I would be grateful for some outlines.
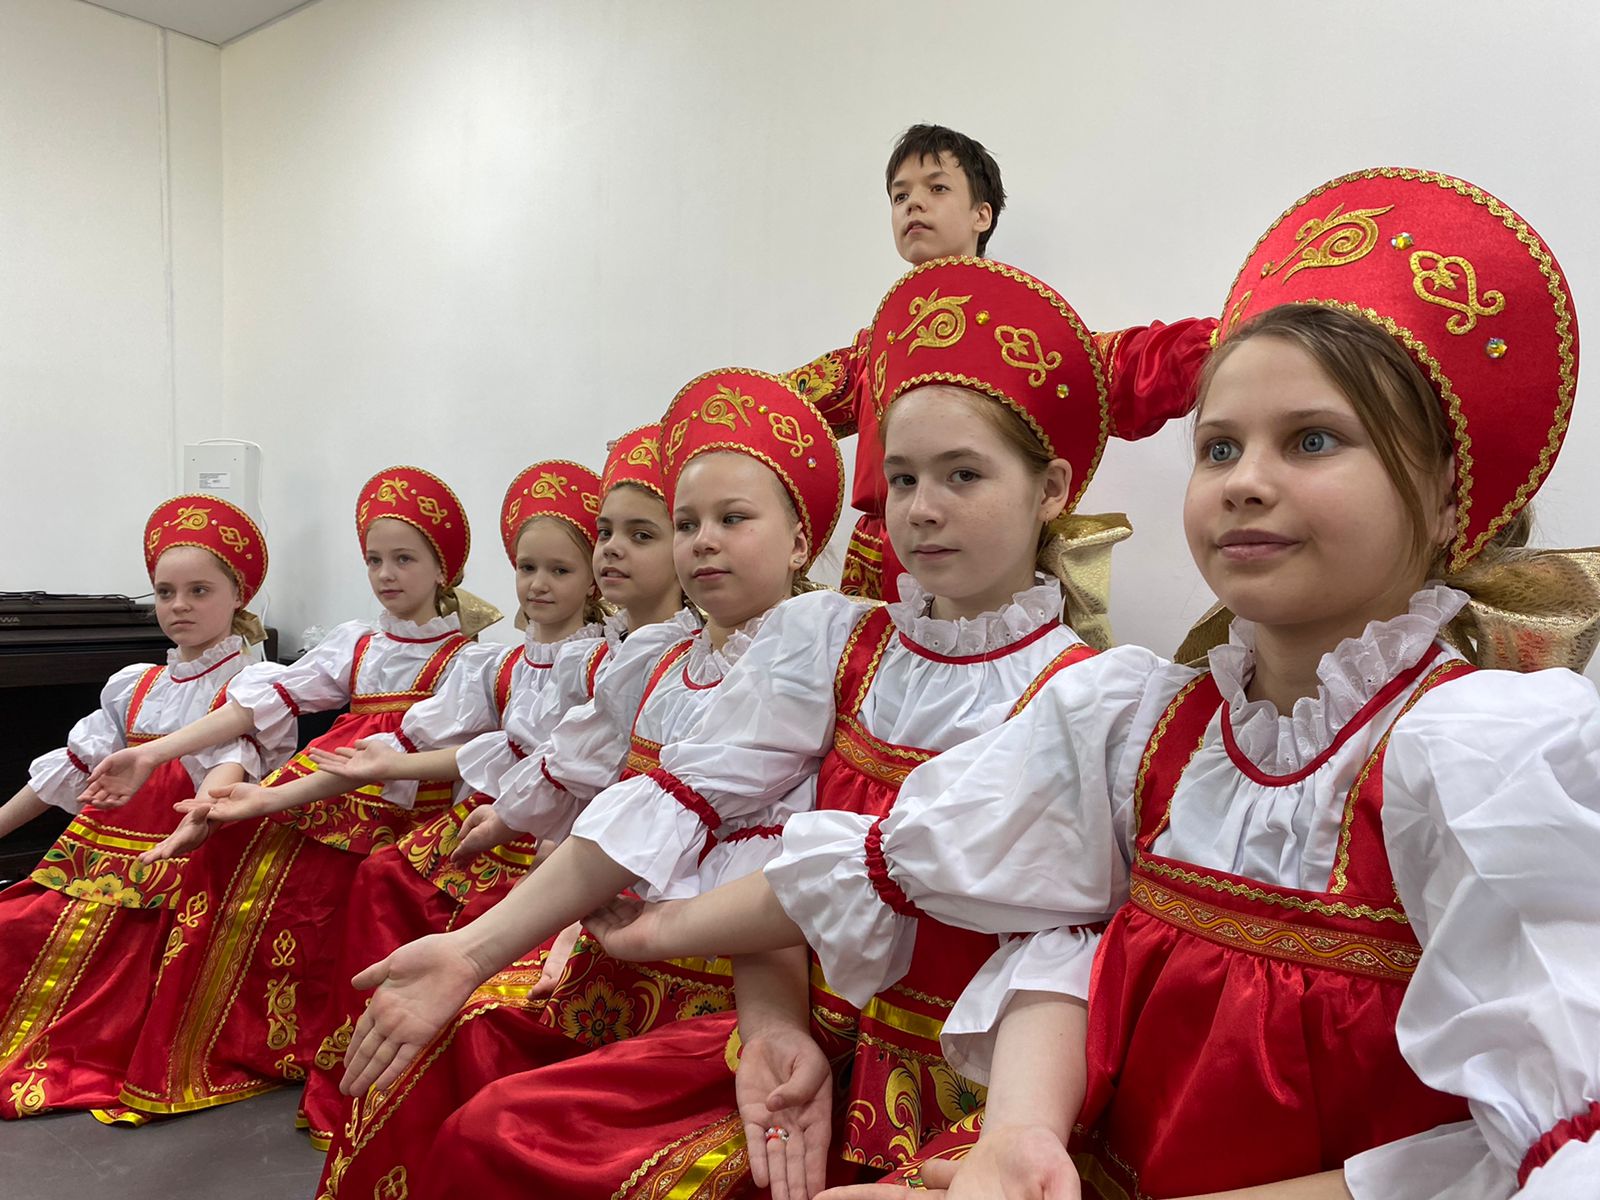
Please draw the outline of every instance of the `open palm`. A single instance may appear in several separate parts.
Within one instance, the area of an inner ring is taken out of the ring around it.
[[[774,1200],[806,1200],[823,1190],[832,1128],[832,1074],[827,1058],[805,1028],[784,1026],[762,1032],[743,1046],[735,1084],[739,1110],[744,1125],[753,1179],[758,1186],[769,1186]],[[768,1129],[782,1130],[788,1138],[766,1136]]]
[[[358,989],[378,989],[356,1027],[346,1054],[346,1070],[339,1087],[346,1095],[359,1096],[372,1087],[387,1089],[417,1054],[453,1018],[483,977],[478,967],[460,951],[450,934],[434,934],[415,940],[358,974],[351,983]]]

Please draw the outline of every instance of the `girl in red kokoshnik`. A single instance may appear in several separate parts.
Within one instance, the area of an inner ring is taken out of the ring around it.
[[[142,861],[179,823],[174,804],[268,772],[287,756],[293,741],[258,743],[242,736],[170,762],[146,780],[129,806],[116,814],[85,806],[78,800],[90,773],[108,755],[182,727],[226,701],[225,687],[246,664],[249,642],[262,640],[259,623],[245,608],[264,581],[269,557],[260,531],[245,512],[211,495],[179,495],[160,506],[147,521],[143,543],[158,623],[174,644],[165,666],[138,663],[116,672],[101,691],[101,707],[75,724],[65,746],[32,762],[28,783],[0,809],[0,837],[54,806],[73,813],[73,820],[28,879],[0,892],[0,998],[0,1118],[18,1118],[54,1109],[93,1108],[116,1102],[146,1001],[170,960],[187,949],[195,919],[215,898],[196,885],[187,860]]]
[[[892,973],[907,951],[917,910],[972,928],[1033,932],[1003,948],[961,1000],[945,1028],[946,1053],[991,1083],[982,1136],[954,1169],[953,1195],[1535,1198],[1592,1196],[1600,1166],[1600,985],[1593,935],[1600,918],[1600,702],[1580,668],[1594,646],[1595,552],[1523,552],[1527,502],[1545,478],[1566,431],[1577,373],[1577,327],[1565,279],[1545,243],[1514,211],[1473,185],[1432,172],[1378,168],[1333,180],[1296,204],[1255,245],[1227,298],[1221,341],[1200,388],[1184,524],[1196,565],[1235,620],[1200,671],[1122,649],[1057,678],[1017,721],[912,775],[902,805],[839,860],[863,919],[854,958]],[[1147,660],[1148,683],[1112,697],[1097,681],[1114,656]],[[948,1184],[952,1164],[929,1161],[912,1181]],[[774,865],[797,889],[824,866]],[[983,812],[982,837],[943,838]],[[933,1157],[962,1152],[971,1135],[930,1148]],[[1102,939],[1082,927],[1116,911]]]
[[[240,1100],[288,1083],[301,1083],[334,1019],[330,1010],[331,974],[337,954],[338,917],[363,858],[449,808],[452,789],[447,781],[428,782],[404,797],[325,773],[302,751],[261,784],[216,791],[216,803],[187,803],[188,818],[151,856],[190,855],[215,903],[195,921],[189,946],[168,964],[146,1014],[118,1103],[103,1119],[136,1123]],[[457,591],[471,542],[466,516],[453,492],[438,478],[415,467],[395,467],[379,472],[360,489],[355,526],[373,592],[384,608],[376,624],[358,619],[338,626],[293,664],[257,663],[239,674],[223,707],[176,732],[107,757],[90,776],[86,796],[98,803],[115,803],[161,763],[229,738],[292,738],[298,714],[350,707],[314,745],[326,750],[398,728],[409,707],[428,698],[465,655],[494,655],[462,632]],[[485,606],[467,597],[469,615]]]
[[[532,833],[555,847],[523,884],[468,927],[411,943],[357,978],[363,988],[381,983],[350,1044],[346,1085],[357,1099],[323,1177],[327,1194],[359,1194],[418,1170],[441,1120],[486,1082],[507,1071],[548,1065],[653,1026],[729,1007],[731,965],[724,960],[633,965],[613,961],[587,940],[579,943],[552,995],[532,995],[536,969],[508,964],[615,894],[632,879],[570,830],[588,802],[620,777],[653,769],[663,749],[687,734],[780,601],[813,587],[803,575],[831,530],[842,504],[843,464],[825,422],[789,385],[773,376],[735,369],[708,373],[682,388],[660,427],[677,574],[685,593],[708,616],[704,630],[681,629],[666,647],[628,640],[590,705],[570,713],[505,783],[500,800],[461,844],[475,851],[512,832]],[[783,815],[812,803],[807,785],[729,829],[691,870],[736,875],[763,862]],[[388,1095],[368,1088],[398,1078]],[[400,1072],[421,1049],[416,1068]],[[414,1182],[420,1195],[433,1185]]]
[[[569,707],[587,699],[585,684],[606,654],[605,617],[591,564],[600,502],[600,479],[586,467],[562,459],[529,465],[509,485],[499,514],[502,542],[515,573],[518,604],[527,635],[520,646],[463,660],[433,696],[407,709],[399,729],[330,750],[308,748],[308,756],[321,770],[343,776],[349,787],[381,782],[393,803],[424,780],[460,780],[464,775],[458,752],[494,777],[517,761],[513,742],[503,728],[513,704],[531,712],[547,688],[559,688],[557,703]],[[343,1053],[362,1004],[347,982],[356,971],[411,939],[471,920],[512,887],[533,862],[535,847],[527,840],[459,864],[450,857],[469,812],[491,801],[493,793],[470,787],[454,806],[367,857],[360,867],[345,906],[332,975],[334,1024],[313,1060],[300,1110],[313,1143],[326,1150],[349,1105],[337,1088]],[[483,755],[464,749],[481,735]]]

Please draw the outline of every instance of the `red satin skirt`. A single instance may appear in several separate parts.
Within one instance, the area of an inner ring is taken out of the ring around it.
[[[675,1188],[699,1182],[707,1195],[726,1197],[750,1191],[744,1133],[733,1102],[733,1072],[728,1053],[736,1022],[732,1012],[685,1020],[560,1063],[498,1079],[453,1113],[438,1132],[430,1155],[416,1160],[411,1179],[414,1194],[457,1199],[536,1195],[547,1200],[607,1197],[631,1181],[633,1196],[664,1197]]]
[[[193,904],[183,908],[185,858],[142,867],[136,856],[161,841],[181,819],[171,805],[194,794],[193,783],[180,763],[160,767],[125,808],[102,813],[90,809],[76,817],[29,878],[0,893],[0,1069],[0,1118],[14,1119],[56,1109],[91,1109],[114,1102],[122,1085],[147,1002],[166,964],[186,947]]]
[[[320,1043],[329,994],[327,983],[332,956],[330,932],[360,859],[306,838],[293,829],[268,820],[232,824],[220,830],[203,846],[206,875],[195,882],[212,898],[192,929],[193,944],[166,965],[139,1031],[117,1108],[99,1114],[103,1120],[138,1124],[152,1117],[194,1111],[255,1096],[285,1083],[300,1083]]]
[[[534,847],[522,839],[478,856],[463,867],[449,862],[467,813],[492,799],[477,794],[404,837],[397,845],[382,848],[365,859],[356,874],[343,919],[338,962],[332,972],[332,1013],[340,1017],[313,1059],[301,1106],[301,1115],[314,1145],[327,1150],[350,1114],[350,1099],[338,1091],[344,1055],[368,995],[350,986],[352,977],[412,940],[469,923],[510,890],[532,863]]]
[[[732,987],[725,961],[629,965],[608,957],[589,938],[581,937],[552,996],[547,999],[529,999],[549,943],[480,988],[452,1023],[423,1051],[386,1094],[370,1093],[350,1109],[350,1118],[335,1133],[318,1196],[367,1198],[395,1170],[413,1174],[432,1151],[436,1132],[449,1116],[495,1081],[514,1074],[536,1072],[662,1026],[732,1009]]]

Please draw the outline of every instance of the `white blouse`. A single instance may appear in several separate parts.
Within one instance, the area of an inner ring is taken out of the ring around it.
[[[1521,1159],[1540,1135],[1600,1097],[1600,958],[1594,951],[1600,904],[1594,868],[1600,856],[1600,698],[1584,678],[1562,669],[1524,675],[1484,670],[1435,688],[1395,723],[1409,696],[1397,697],[1303,780],[1279,787],[1255,783],[1231,762],[1216,713],[1173,798],[1170,823],[1153,845],[1158,854],[1288,887],[1323,888],[1330,875],[1343,799],[1381,736],[1394,724],[1384,763],[1383,836],[1395,883],[1424,952],[1400,1010],[1396,1034],[1406,1059],[1426,1085],[1466,1097],[1474,1119],[1378,1148],[1346,1163],[1346,1182],[1357,1197],[1509,1197]],[[953,924],[995,932],[1048,931],[1004,946],[966,992],[945,1026],[945,1051],[958,1071],[985,1080],[995,1025],[1019,989],[1086,994],[1094,937],[1065,928],[1105,918],[1126,898],[1132,853],[1131,800],[1138,767],[1154,726],[1192,672],[1135,651],[1115,651],[1059,676],[1008,726],[914,771],[884,829],[882,847],[891,875],[915,905]],[[1213,651],[1210,666],[1231,711],[1236,746],[1263,773],[1287,775],[1326,750],[1358,708],[1425,653],[1466,597],[1434,585],[1414,595],[1408,613],[1340,643],[1318,664],[1319,690],[1286,716],[1244,695],[1253,660],[1251,625],[1236,621],[1231,644]],[[1599,1140],[1568,1145],[1530,1179],[1527,1195],[1592,1196],[1600,1168]],[[888,916],[863,920],[860,956],[898,962],[909,922],[879,905]],[[981,838],[949,839],[951,828],[983,831]]]
[[[784,824],[796,810],[796,788],[810,784],[833,743],[836,722],[834,686],[847,643],[867,606],[837,593],[817,592],[786,601],[774,611],[736,670],[731,672],[693,733],[662,751],[662,770],[715,811],[719,840],[741,827]],[[931,598],[906,575],[900,602],[887,607],[897,634],[890,638],[859,716],[867,731],[883,741],[939,753],[1001,723],[1029,683],[1051,659],[1080,639],[1059,621],[1062,599],[1058,583],[1047,579],[1017,594],[1004,609],[969,620],[940,621],[927,615]],[[706,842],[707,826],[655,779],[639,777],[617,786],[593,805],[574,832],[597,839],[611,857],[635,872],[653,893],[666,896],[699,890],[732,874],[697,874],[694,866]],[[792,915],[802,924],[825,921],[832,881],[800,884]],[[752,870],[779,847],[757,842],[742,865]],[[597,812],[617,813],[611,833],[595,837]],[[803,823],[813,829],[847,814],[809,813]],[[819,928],[812,940],[822,954],[833,933]],[[1006,652],[1054,623],[1055,627],[1012,653]],[[780,846],[788,851],[791,837],[785,832]]]
[[[460,632],[456,614],[418,623],[400,621],[384,611],[375,625],[359,620],[341,624],[292,664],[261,663],[248,666],[229,689],[229,699],[251,714],[257,738],[295,739],[298,713],[327,711],[347,705],[352,697],[351,670],[358,641],[369,632],[373,637],[358,669],[354,692],[365,694],[410,690],[423,668],[450,635]],[[437,687],[443,687],[464,660],[496,656],[492,648],[470,643],[452,659]],[[384,785],[383,798],[409,808],[416,790]]]
[[[404,754],[464,745],[480,735],[501,729],[503,717],[497,703],[496,689],[503,663],[513,654],[510,696],[540,691],[551,678],[553,664],[561,648],[570,645],[594,646],[601,636],[600,624],[586,625],[566,638],[551,642],[535,642],[531,628],[522,646],[509,651],[499,647],[474,643],[464,648],[452,670],[431,697],[414,705],[404,713],[399,732],[378,734],[373,740]],[[387,800],[406,808],[413,808],[418,780],[387,780],[384,791]]]
[[[591,694],[589,671],[593,656],[604,642],[606,649],[595,669],[596,686],[620,641],[613,642],[611,628],[614,617],[598,628],[599,634],[568,639],[553,645],[551,664],[537,687],[514,688],[499,728],[478,735],[457,750],[457,765],[465,792],[497,797],[503,793],[503,778],[527,756],[527,746],[538,747],[567,710],[587,702]]]
[[[563,690],[545,689],[529,714],[519,708],[507,717],[506,732],[527,754],[495,781],[496,789],[482,789],[498,798],[493,811],[512,829],[554,842],[566,838],[581,806],[618,779],[627,761],[630,732],[651,671],[669,648],[700,633],[700,621],[694,613],[682,608],[668,620],[641,627],[607,653],[591,699],[574,707],[561,704],[582,681]]]
[[[126,746],[126,719],[133,692],[151,664],[134,664],[117,671],[101,689],[100,708],[78,721],[69,734],[67,746],[39,757],[31,763],[29,783],[42,801],[75,814],[83,808],[78,797],[87,783],[87,773],[111,753]],[[235,679],[246,664],[243,640],[230,635],[192,661],[182,662],[176,649],[169,651],[166,671],[151,686],[137,716],[138,732],[159,735],[171,733],[209,713],[218,690]],[[280,765],[294,749],[292,737],[288,740],[238,738],[179,759],[197,788],[211,768],[226,763],[239,763],[250,780],[257,780]]]

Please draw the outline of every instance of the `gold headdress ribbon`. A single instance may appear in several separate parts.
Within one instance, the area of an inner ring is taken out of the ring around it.
[[[1469,602],[1441,634],[1469,661],[1478,667],[1528,672],[1560,666],[1582,672],[1600,641],[1600,548],[1511,551],[1493,561],[1470,565],[1446,581],[1469,596]],[[1222,605],[1215,605],[1192,627],[1174,658],[1190,665],[1202,665],[1209,648],[1226,642],[1233,613]]]
[[[1039,567],[1060,581],[1065,598],[1065,617],[1075,632],[1096,649],[1107,649],[1113,644],[1109,612],[1112,548],[1132,535],[1132,527],[1125,513],[1089,514],[1070,513],[1057,518],[1049,524],[1037,559]]]
[[[485,629],[503,618],[503,613],[493,605],[463,588],[445,587],[439,592],[439,607],[441,615],[459,614],[461,633],[470,639]]]
[[[1511,552],[1491,563],[1469,565],[1452,576],[1449,582],[1472,597],[1469,603],[1445,631],[1445,638],[1476,666],[1527,672],[1558,666],[1582,672],[1600,641],[1600,547],[1564,550],[1528,550]]]
[[[240,609],[235,612],[231,627],[232,633],[242,638],[247,645],[257,645],[266,641],[266,632],[257,614],[244,609]]]

